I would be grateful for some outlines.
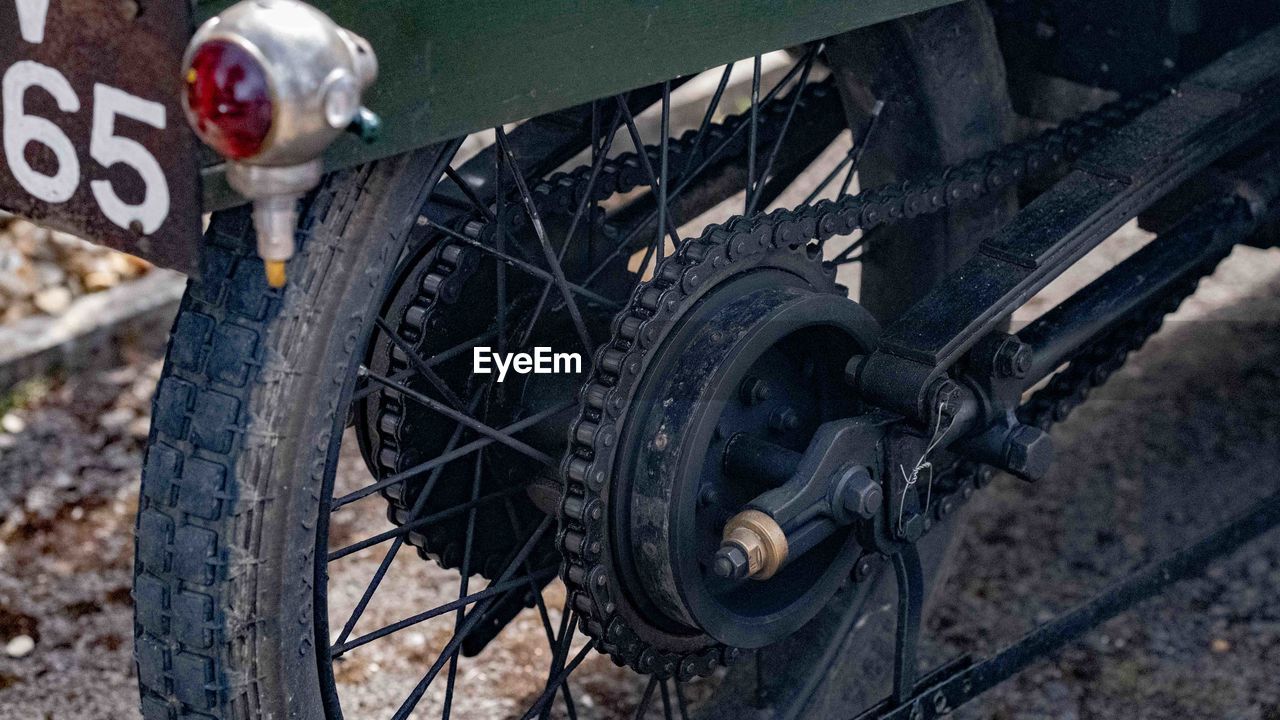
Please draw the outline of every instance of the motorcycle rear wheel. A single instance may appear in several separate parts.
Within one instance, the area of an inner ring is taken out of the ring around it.
[[[358,368],[408,244],[410,229],[451,158],[448,147],[432,147],[334,175],[308,200],[299,229],[299,246],[285,290],[268,289],[253,246],[248,212],[237,210],[216,214],[208,232],[200,277],[192,280],[176,320],[156,398],[137,521],[135,654],[146,720],[186,718],[336,718],[346,704],[335,681],[328,602],[329,505],[349,408],[361,381]],[[911,177],[996,147],[1006,140],[1008,112],[998,51],[984,5],[969,2],[848,34],[829,42],[827,52],[853,127],[861,127],[868,96],[887,100],[889,108],[867,151],[863,185]],[[738,664],[694,701],[702,718],[749,714],[785,717],[848,715],[876,700],[888,664],[884,646],[853,633],[857,622],[894,584],[886,575],[838,597],[820,617],[790,639],[764,651],[773,672],[758,660]],[[1006,207],[997,204],[973,216],[940,215],[867,238],[863,301],[886,321],[971,252],[978,228],[998,221]],[[628,697],[672,717],[686,706],[682,688],[641,684]],[[934,531],[925,553],[934,574],[944,565],[950,532]],[[477,704],[477,716],[506,710]]]

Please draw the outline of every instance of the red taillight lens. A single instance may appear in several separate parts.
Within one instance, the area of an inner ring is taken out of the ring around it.
[[[193,56],[185,77],[188,119],[198,136],[222,156],[238,160],[253,157],[261,151],[271,129],[273,116],[272,100],[266,72],[259,62],[245,49],[233,43],[221,40],[213,40],[200,46]]]

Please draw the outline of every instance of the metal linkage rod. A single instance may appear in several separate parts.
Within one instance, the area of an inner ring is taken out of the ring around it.
[[[1141,569],[1073,610],[1038,628],[993,658],[958,670],[933,683],[917,687],[915,694],[904,703],[884,702],[859,716],[857,720],[929,720],[944,715],[1023,670],[1036,660],[1056,651],[1106,621],[1182,580],[1201,574],[1214,559],[1232,552],[1280,524],[1280,491],[1261,501],[1239,518],[1164,560]]]
[[[1237,182],[1231,192],[1214,201],[1199,206],[1167,232],[1018,333],[1020,339],[1032,347],[1032,364],[1023,381],[1028,389],[1060,366],[1080,349],[1138,309],[1165,294],[1175,284],[1210,272],[1234,245],[1249,238],[1273,207],[1280,192],[1280,172],[1274,171],[1280,161],[1280,151],[1270,147],[1244,166],[1231,171],[1229,176]]]

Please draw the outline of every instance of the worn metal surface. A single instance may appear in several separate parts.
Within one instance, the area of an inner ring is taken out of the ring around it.
[[[384,119],[384,137],[371,146],[350,137],[340,140],[327,156],[330,167],[340,167],[398,153],[425,144],[582,103],[763,52],[791,46],[942,5],[953,0],[792,0],[782,4],[768,0],[728,0],[711,3],[698,0],[560,0],[490,3],[453,0],[430,2],[415,0],[317,0],[313,3],[341,24],[369,40],[380,58],[380,78],[367,97],[367,104]],[[206,173],[206,204],[213,208],[236,202],[215,169]],[[199,21],[232,4],[232,0],[207,0],[196,5]]]
[[[190,28],[188,3],[182,0],[62,0],[44,4],[0,1],[0,73],[5,76],[4,130],[6,151],[0,155],[0,207],[49,226],[68,231],[179,270],[193,269],[200,229],[197,149],[179,107],[180,76],[177,70]],[[145,233],[131,228],[136,211],[105,210],[103,180],[123,204],[142,204],[150,191],[156,209],[147,214]],[[24,164],[41,176],[62,176],[52,189],[41,189]],[[167,203],[161,203],[160,178],[144,179],[152,162],[167,188]],[[53,148],[64,145],[62,160]]]

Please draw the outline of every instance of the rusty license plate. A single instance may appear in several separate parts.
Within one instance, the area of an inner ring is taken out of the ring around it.
[[[189,272],[194,264],[200,229],[199,171],[196,141],[185,123],[179,101],[181,56],[191,29],[190,0],[0,0],[0,192],[0,208],[31,220]]]

